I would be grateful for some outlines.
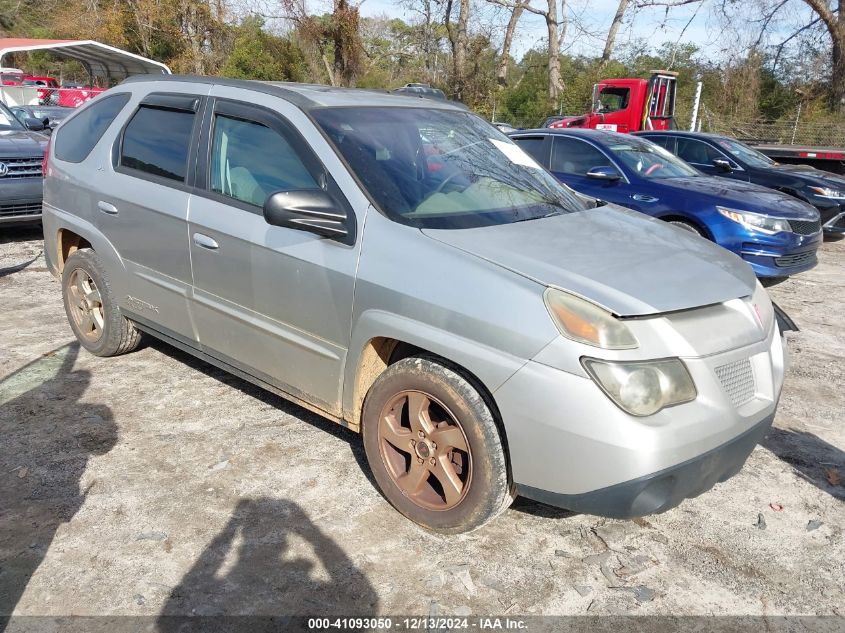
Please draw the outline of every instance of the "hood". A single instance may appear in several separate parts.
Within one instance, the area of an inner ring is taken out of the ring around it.
[[[494,226],[460,230],[422,229],[425,235],[548,286],[555,286],[586,298],[621,316],[635,316],[682,310],[718,303],[753,294],[756,278],[751,268],[734,254],[702,238],[636,212],[608,205],[600,208],[534,220]]]
[[[9,158],[42,156],[47,142],[47,137],[37,132],[25,130],[7,130],[5,131],[0,131],[0,158]]]
[[[790,219],[814,221],[818,212],[811,205],[789,195],[760,185],[728,178],[706,176],[702,177],[678,178],[654,180],[662,186],[667,187],[686,193],[692,191],[714,197],[713,204]]]
[[[797,165],[779,164],[771,168],[778,172],[783,172],[811,183],[820,186],[830,186],[834,185],[841,189],[845,189],[845,176],[822,170],[806,165]]]

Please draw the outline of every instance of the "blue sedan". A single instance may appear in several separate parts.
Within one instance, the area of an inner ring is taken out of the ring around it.
[[[818,210],[810,205],[786,194],[749,183],[707,176],[656,144],[639,137],[598,130],[543,129],[518,131],[509,135],[518,145],[560,180],[582,194],[639,211],[705,237],[734,252],[751,265],[758,277],[784,277],[811,269],[817,264],[816,251],[823,238]]]

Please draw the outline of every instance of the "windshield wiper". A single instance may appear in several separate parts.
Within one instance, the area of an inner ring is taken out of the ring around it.
[[[563,211],[555,211],[557,212],[552,212],[544,215],[522,218],[518,220],[515,220],[511,223],[515,223],[541,219],[561,215],[563,215]]]

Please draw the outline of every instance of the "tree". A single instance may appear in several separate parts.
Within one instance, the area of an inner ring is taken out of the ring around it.
[[[609,61],[611,57],[619,27],[623,19],[630,0],[619,0],[617,10],[609,28],[601,60],[602,65],[606,65]]]
[[[350,4],[347,0],[333,0],[333,10],[331,14],[320,16],[313,16],[309,14],[303,0],[282,0],[282,5],[287,17],[297,25],[299,33],[319,55],[330,84],[336,86],[353,86],[361,67],[362,46],[360,36],[360,18],[358,7]]]
[[[845,0],[803,0],[813,11],[817,16],[814,22],[821,21],[830,36],[831,42],[831,107],[840,114],[845,114]],[[812,21],[808,27],[814,23]],[[831,5],[836,4],[835,8]]]
[[[470,0],[458,0],[459,9],[457,23],[452,22],[453,0],[446,0],[445,17],[444,21],[452,51],[452,80],[454,97],[458,100],[463,100],[466,80],[465,72],[468,49],[468,32],[467,28],[470,14]]]
[[[519,5],[524,10],[542,16],[546,23],[548,38],[547,59],[548,81],[548,97],[551,102],[556,102],[564,88],[560,70],[560,24],[566,24],[568,8],[567,0],[560,0],[561,4],[560,15],[564,17],[559,22],[558,15],[558,0],[547,0],[545,8],[539,8],[531,4],[531,0],[489,0],[494,4],[514,9]]]
[[[271,35],[264,31],[264,20],[256,15],[245,19],[238,28],[233,42],[232,49],[221,70],[221,75],[234,78],[273,81],[302,81],[304,77],[304,59],[301,51],[289,40]]]
[[[507,75],[509,62],[511,61],[510,52],[517,24],[524,11],[526,2],[522,1],[516,4],[511,10],[502,46],[502,50],[497,65],[497,83],[500,87],[504,87],[507,83]]]

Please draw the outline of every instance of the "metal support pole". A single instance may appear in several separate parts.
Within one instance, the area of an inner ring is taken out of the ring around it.
[[[693,107],[692,116],[690,127],[690,131],[696,131],[696,126],[698,121],[698,117],[700,105],[700,101],[703,84],[700,80],[696,85],[696,89]]]
[[[803,102],[803,100],[798,102],[799,104],[794,125],[790,144],[793,145],[795,144],[795,141],[801,113]]]

